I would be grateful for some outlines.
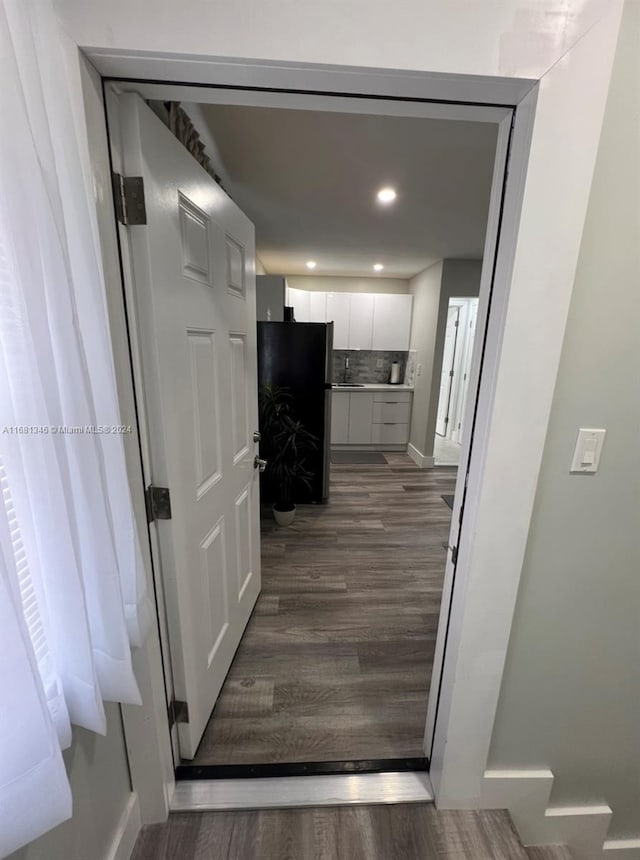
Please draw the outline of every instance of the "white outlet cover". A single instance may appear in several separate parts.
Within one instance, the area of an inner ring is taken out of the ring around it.
[[[377,359],[376,364],[377,368],[382,368],[384,364],[383,360],[381,359]]]

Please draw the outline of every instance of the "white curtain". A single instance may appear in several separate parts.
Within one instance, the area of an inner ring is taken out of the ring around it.
[[[75,121],[55,17],[49,0],[0,0],[0,474],[4,498],[0,510],[0,577],[2,622],[0,635],[0,857],[69,816],[69,791],[59,749],[71,743],[71,723],[105,733],[104,700],[137,703],[140,699],[132,669],[130,647],[141,644],[150,625],[151,614],[128,486],[120,424],[95,217],[81,165],[87,162],[75,133]],[[28,822],[15,812],[28,807]]]

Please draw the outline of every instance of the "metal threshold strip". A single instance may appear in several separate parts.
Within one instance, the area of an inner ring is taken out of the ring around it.
[[[269,808],[413,802],[433,802],[433,794],[428,775],[428,760],[422,757],[410,758],[376,759],[315,762],[285,762],[239,765],[180,765],[176,771],[176,786],[171,805],[171,811],[192,811]]]
[[[434,797],[428,775],[425,771],[337,774],[330,775],[188,780],[177,781],[170,808],[172,812],[187,812],[328,806],[433,802]]]

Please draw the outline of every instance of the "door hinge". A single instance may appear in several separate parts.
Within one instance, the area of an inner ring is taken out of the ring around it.
[[[162,519],[167,520],[172,518],[171,507],[170,492],[168,488],[151,485],[145,491],[145,503],[148,523]]]
[[[135,177],[124,177],[120,174],[114,172],[112,176],[113,192],[117,220],[125,226],[136,225],[146,225],[147,221],[143,178],[139,176]]]
[[[177,723],[189,723],[189,710],[186,702],[172,698],[168,708],[168,712],[169,730]]]
[[[452,370],[449,372],[449,376],[452,377],[454,376],[454,370]]]
[[[454,567],[457,563],[458,550],[457,546],[452,546],[450,547],[451,553],[451,557]]]
[[[456,327],[456,329],[459,325],[459,321],[458,319],[454,321],[454,327]]]

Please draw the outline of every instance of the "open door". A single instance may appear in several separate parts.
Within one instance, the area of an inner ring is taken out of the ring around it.
[[[448,435],[448,428],[450,417],[451,396],[456,358],[456,351],[460,311],[459,305],[449,305],[447,313],[443,358],[436,427],[436,433],[444,437]]]
[[[179,726],[180,753],[185,759],[193,757],[260,590],[259,486],[255,464],[258,422],[254,226],[137,95],[120,95],[118,117],[125,175],[143,178],[147,224],[123,228],[130,262],[143,385],[142,393],[148,425],[149,462],[152,485],[170,490],[171,518],[156,523],[176,699],[186,703]]]

